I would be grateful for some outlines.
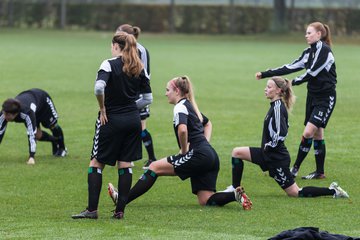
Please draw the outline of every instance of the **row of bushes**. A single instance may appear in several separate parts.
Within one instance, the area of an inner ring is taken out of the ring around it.
[[[66,28],[73,28],[91,29],[102,30],[113,30],[121,23],[129,23],[135,25],[140,26],[143,31],[150,32],[169,32],[173,31],[181,33],[195,33],[218,34],[228,33],[241,34],[249,34],[265,32],[269,30],[273,15],[273,9],[269,8],[261,8],[238,6],[196,6],[182,5],[176,6],[172,10],[170,6],[164,5],[146,5],[116,4],[112,5],[92,4],[68,4],[66,10],[67,15],[66,20]],[[288,25],[288,29],[292,31],[303,31],[307,23],[314,21],[321,21],[329,24],[334,34],[343,35],[360,34],[360,10],[342,9],[288,9],[287,19]],[[60,5],[55,3],[46,4],[26,3],[15,2],[13,6],[12,16],[10,16],[8,6],[5,4],[0,5],[0,26],[8,26],[10,22],[13,27],[59,28],[61,20]]]

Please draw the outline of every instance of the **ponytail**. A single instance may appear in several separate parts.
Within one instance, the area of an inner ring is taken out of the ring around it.
[[[171,85],[175,88],[179,89],[181,95],[191,102],[192,105],[197,115],[201,122],[203,121],[203,117],[199,109],[195,99],[194,90],[191,82],[189,77],[188,76],[184,76],[182,77],[177,77],[170,80]]]
[[[291,112],[293,106],[295,102],[296,98],[293,92],[291,83],[288,79],[276,76],[271,78],[275,83],[277,87],[281,89],[281,97],[288,111]]]
[[[320,22],[314,22],[308,25],[311,26],[317,31],[320,31],[321,33],[321,38],[320,40],[324,42],[330,47],[332,46],[331,34],[329,26]]]
[[[124,73],[131,77],[133,76],[138,77],[144,67],[142,63],[138,54],[138,52],[136,44],[136,40],[134,36],[126,33],[124,32],[119,32],[114,35],[112,42],[113,44],[115,43],[119,44],[119,46],[122,52],[122,60],[124,64],[122,69]]]
[[[134,36],[137,40],[140,34],[141,30],[139,27],[130,25],[131,24],[124,24],[120,25],[116,30],[116,33],[123,32],[125,32],[129,34],[134,35]]]

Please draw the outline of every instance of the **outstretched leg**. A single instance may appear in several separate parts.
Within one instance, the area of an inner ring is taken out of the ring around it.
[[[129,203],[140,196],[147,192],[153,185],[157,179],[158,176],[174,176],[176,175],[174,171],[173,165],[168,162],[166,157],[162,159],[158,160],[150,164],[149,169],[145,170],[145,171],[135,185],[131,189],[129,193],[129,195],[127,203]]]

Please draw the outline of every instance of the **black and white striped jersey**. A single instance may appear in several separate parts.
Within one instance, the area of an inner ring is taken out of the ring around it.
[[[325,42],[319,41],[311,45],[304,50],[300,57],[291,63],[278,68],[268,70],[261,73],[263,78],[275,76],[280,76],[306,69],[305,73],[297,77],[292,81],[292,85],[298,85],[307,82],[308,91],[310,95],[315,96],[327,95],[335,90],[337,81],[337,76],[336,71],[335,60],[332,52],[329,46]]]
[[[40,116],[48,105],[46,103],[48,94],[44,91],[40,89],[31,89],[26,91],[22,92],[17,96],[15,98],[20,101],[21,105],[21,109],[19,113],[14,120],[14,122],[23,123],[25,124],[27,130],[29,146],[29,150],[30,156],[34,156],[36,149],[36,141],[35,136],[37,129],[38,122],[41,120],[36,117]],[[0,120],[0,143],[5,133],[7,122],[4,117],[1,111]]]
[[[127,75],[123,72],[123,63],[121,57],[115,57],[117,58],[108,59],[103,61],[98,71],[96,81],[103,81],[106,83],[105,92],[105,105],[107,114],[116,113],[124,113],[133,111],[138,109],[135,102],[138,98],[138,94],[151,93],[151,89],[149,80],[146,76],[144,68],[139,76],[140,77],[131,77]]]
[[[173,113],[174,113],[173,124],[175,133],[179,147],[180,148],[179,138],[178,133],[178,127],[181,123],[187,125],[188,135],[188,141],[190,144],[190,149],[192,149],[203,144],[209,144],[204,135],[204,126],[209,121],[207,117],[203,115],[203,122],[201,122],[196,113],[191,103],[186,99],[182,99],[175,105]]]
[[[284,142],[286,138],[288,131],[288,113],[283,101],[279,99],[270,103],[270,108],[268,111],[264,121],[263,130],[262,141],[261,148],[267,151],[277,151],[282,148],[285,147]]]

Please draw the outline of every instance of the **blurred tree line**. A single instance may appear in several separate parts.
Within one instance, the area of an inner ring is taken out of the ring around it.
[[[266,32],[304,31],[305,26],[309,23],[315,21],[320,21],[328,24],[335,35],[358,35],[360,31],[360,9],[347,7],[337,8],[312,8],[296,7],[295,0],[286,1],[282,0],[272,0],[272,6],[256,6],[236,4],[236,0],[226,0],[227,4],[177,4],[176,0],[168,0],[166,4],[136,4],[131,1],[117,0],[96,1],[92,0],[0,0],[0,27],[33,28],[56,28],[106,30],[112,31],[121,23],[128,23],[139,26],[145,32],[167,32],[190,33],[219,34],[252,34]]]

